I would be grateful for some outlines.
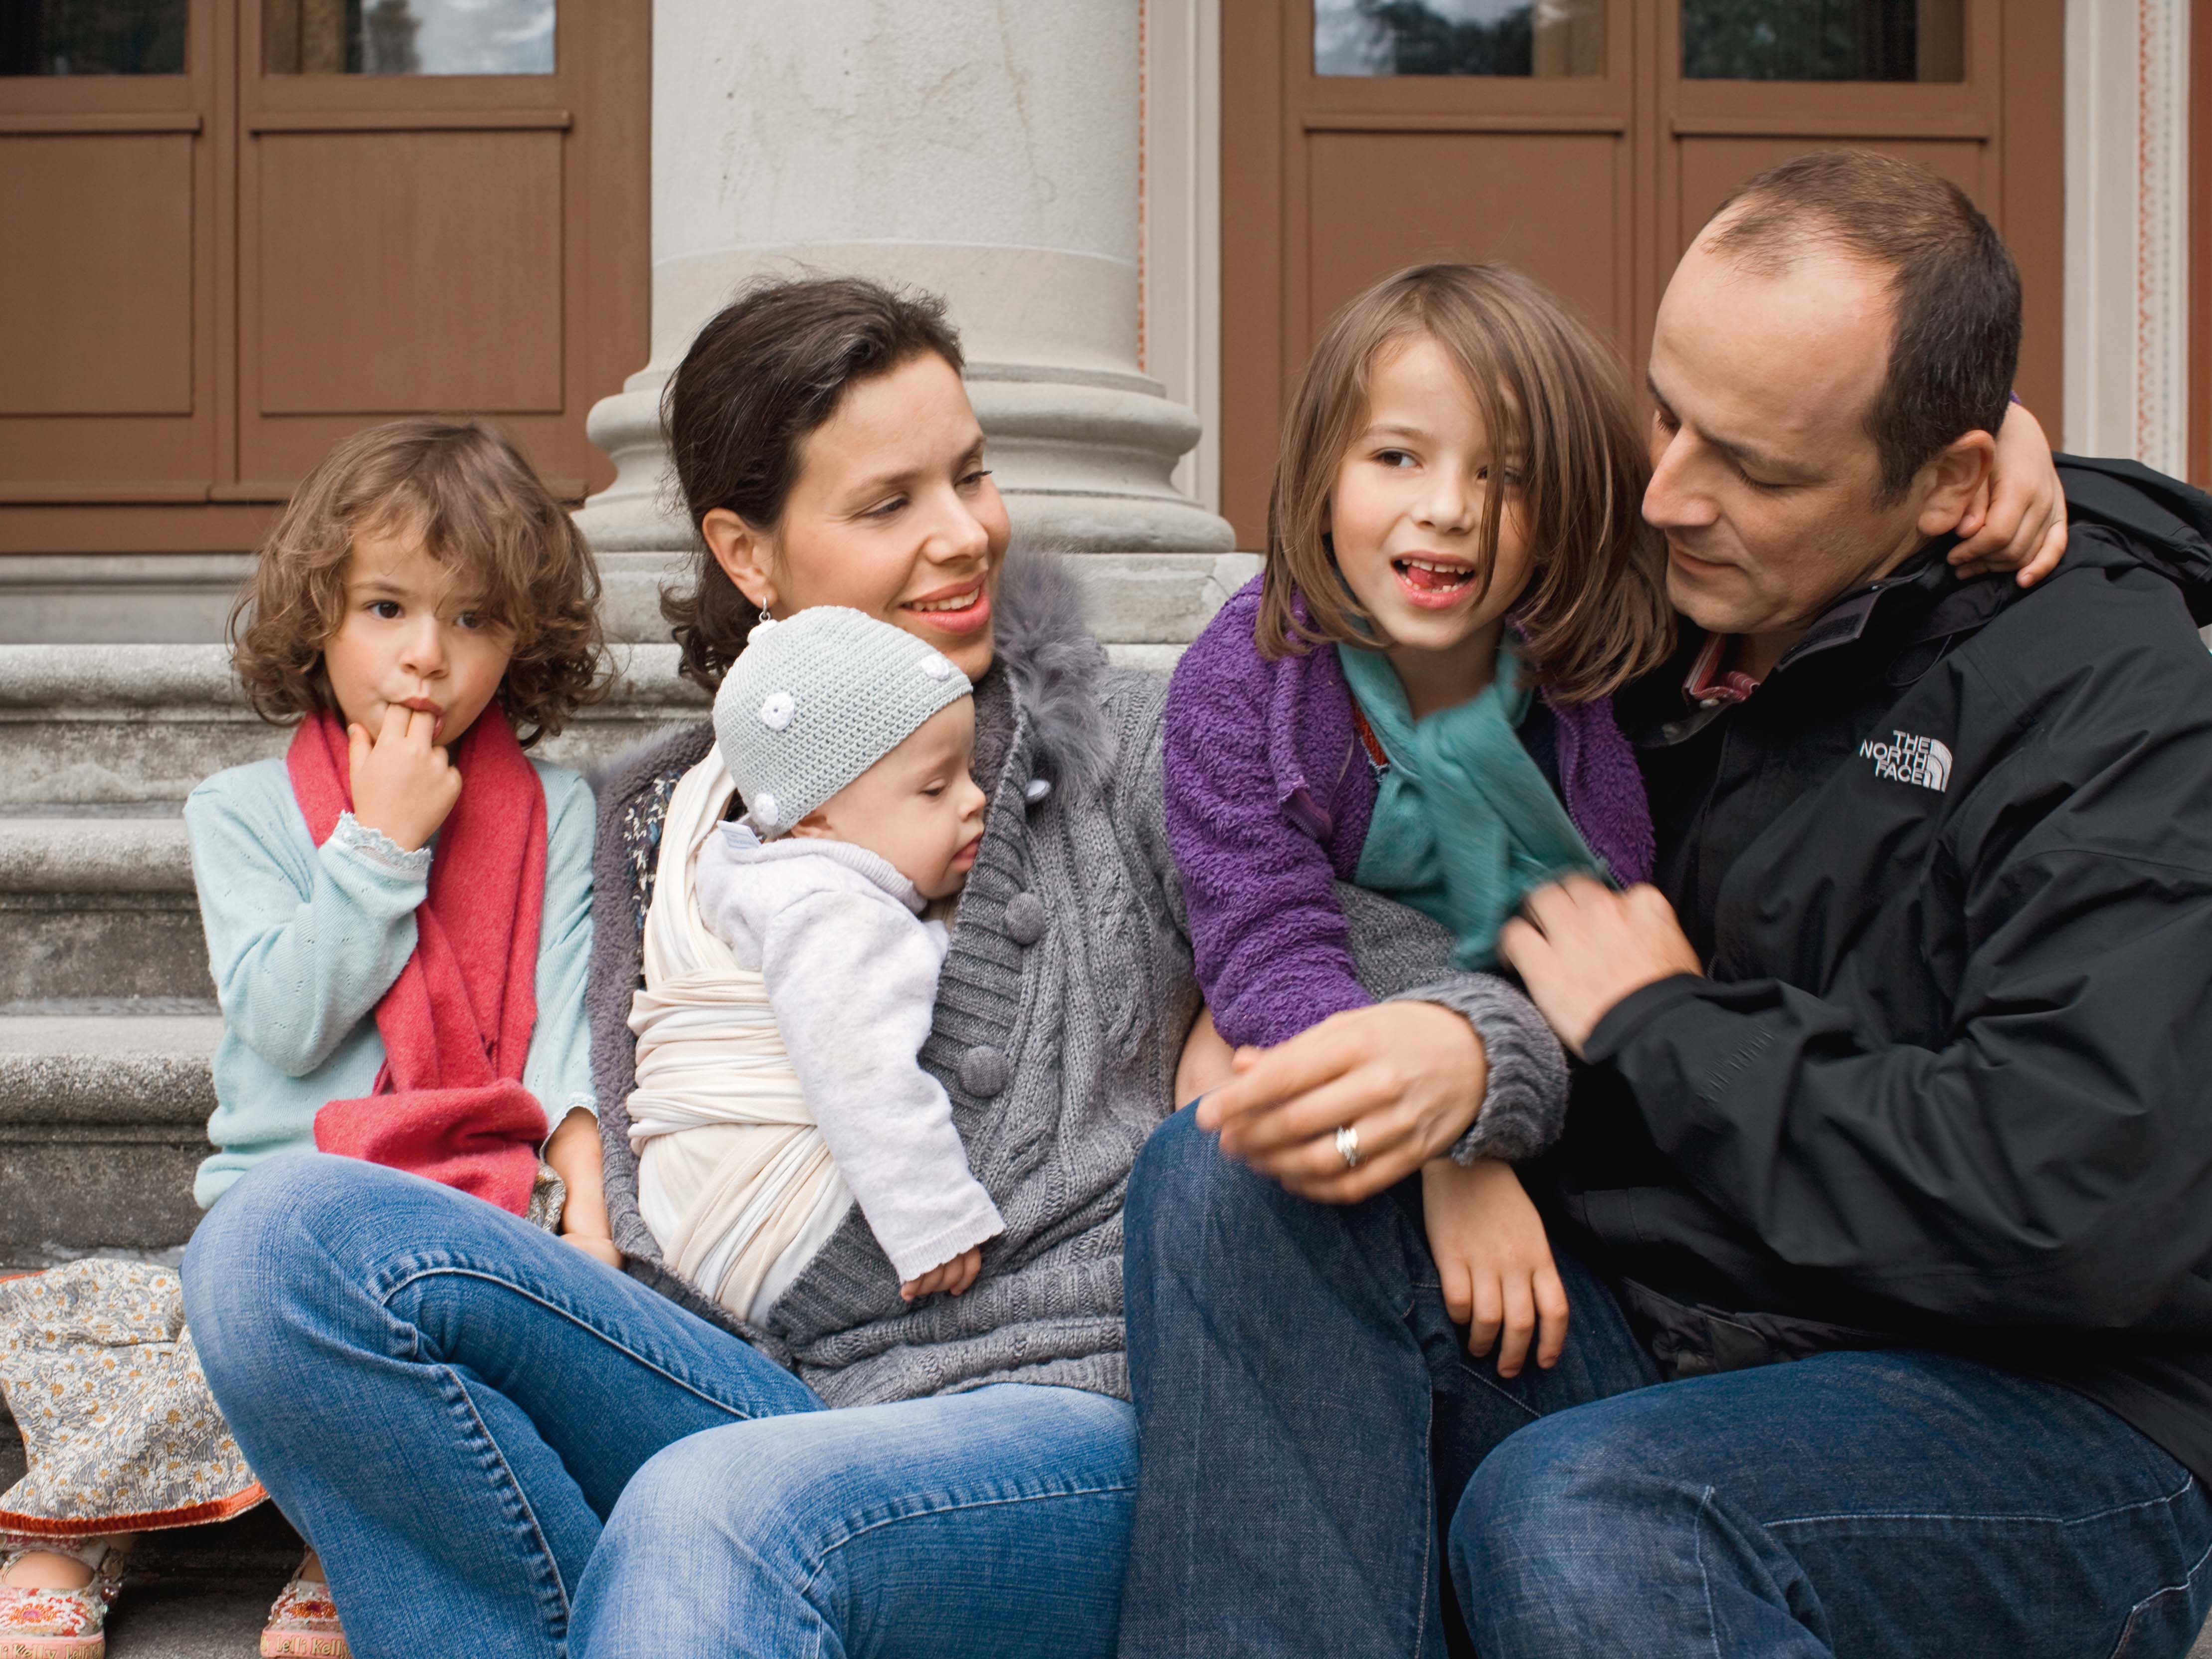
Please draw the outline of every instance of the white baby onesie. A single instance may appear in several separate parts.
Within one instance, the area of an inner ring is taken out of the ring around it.
[[[837,1168],[901,1281],[910,1280],[1004,1231],[1004,1222],[989,1195],[970,1171],[944,1088],[918,1064],[919,1051],[930,1033],[939,975],[950,941],[943,923],[922,920],[921,895],[884,858],[854,845],[809,837],[762,842],[744,823],[726,823],[705,840],[696,863],[699,914],[744,968],[758,971],[805,1100]]]

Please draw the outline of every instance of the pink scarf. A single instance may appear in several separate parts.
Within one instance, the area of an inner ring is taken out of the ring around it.
[[[536,1017],[534,988],[547,856],[547,812],[543,787],[496,707],[474,724],[453,750],[465,787],[440,832],[425,901],[416,910],[417,946],[374,1011],[387,1055],[369,1097],[326,1103],[314,1119],[317,1148],[410,1171],[475,1195],[519,1215],[526,1212],[547,1124],[543,1105],[520,1083]],[[343,724],[328,710],[304,720],[289,749],[286,763],[297,802],[319,848],[351,805],[348,743]]]

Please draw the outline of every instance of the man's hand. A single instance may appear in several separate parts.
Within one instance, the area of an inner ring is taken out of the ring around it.
[[[1340,1012],[1274,1048],[1237,1050],[1235,1078],[1206,1095],[1197,1110],[1200,1127],[1220,1133],[1223,1150],[1303,1197],[1334,1205],[1359,1202],[1403,1179],[1455,1144],[1474,1121],[1486,1093],[1488,1071],[1482,1042],[1465,1018],[1436,1004],[1400,1001]],[[1340,1127],[1355,1133],[1358,1163],[1350,1167],[1337,1144]]]
[[[2011,404],[1997,433],[1995,466],[1980,498],[1958,526],[1959,544],[1948,555],[1949,562],[1965,577],[2011,569],[2020,587],[2031,587],[2057,567],[2067,544],[2065,503],[2047,438],[2037,420],[2023,404]]]
[[[1580,1057],[1592,1031],[1606,1013],[1636,990],[1679,974],[1699,975],[1701,965],[1665,897],[1654,886],[1639,885],[1618,894],[1588,876],[1574,876],[1531,894],[1524,906],[1525,917],[1510,921],[1499,934],[1498,953],[1521,975],[1531,999],[1566,1047]]]
[[[972,1285],[980,1270],[980,1247],[973,1247],[901,1285],[901,1298],[910,1303],[939,1291],[957,1297]]]
[[[436,715],[392,704],[386,708],[380,732],[373,738],[364,726],[348,726],[349,778],[355,819],[364,827],[378,830],[406,851],[416,851],[428,842],[458,801],[462,782],[445,749],[433,744]]]

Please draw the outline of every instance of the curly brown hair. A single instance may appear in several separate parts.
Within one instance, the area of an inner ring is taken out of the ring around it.
[[[322,666],[323,650],[343,618],[346,564],[357,534],[418,536],[429,556],[481,591],[481,612],[514,640],[497,701],[524,747],[559,731],[575,711],[604,697],[611,680],[599,612],[600,579],[588,543],[505,432],[487,420],[421,417],[389,422],[346,437],[303,479],[268,538],[229,615],[234,665],[255,711],[271,723],[289,724],[333,703]]]
[[[1283,431],[1268,514],[1268,545],[1255,642],[1264,656],[1281,658],[1325,642],[1368,644],[1374,632],[1338,574],[1328,532],[1329,495],[1348,445],[1366,416],[1368,375],[1379,356],[1411,337],[1432,338],[1458,366],[1499,452],[1527,457],[1520,506],[1534,559],[1528,586],[1513,610],[1530,677],[1565,702],[1594,701],[1664,660],[1674,636],[1659,539],[1640,516],[1649,461],[1617,361],[1607,347],[1537,283],[1503,265],[1437,263],[1401,270],[1350,302],[1326,329],[1306,369]],[[1479,534],[1485,582],[1496,557],[1504,492],[1489,492]]]

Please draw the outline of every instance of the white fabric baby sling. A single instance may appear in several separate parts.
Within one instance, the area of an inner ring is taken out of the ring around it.
[[[640,1212],[672,1267],[734,1313],[757,1322],[841,1223],[854,1200],[804,1101],[759,973],[744,969],[701,916],[694,887],[697,854],[732,799],[736,786],[714,750],[676,785],[667,811],[642,944],[645,986],[635,994],[628,1024],[635,1035],[635,1087],[628,1101],[630,1145],[639,1156]]]

